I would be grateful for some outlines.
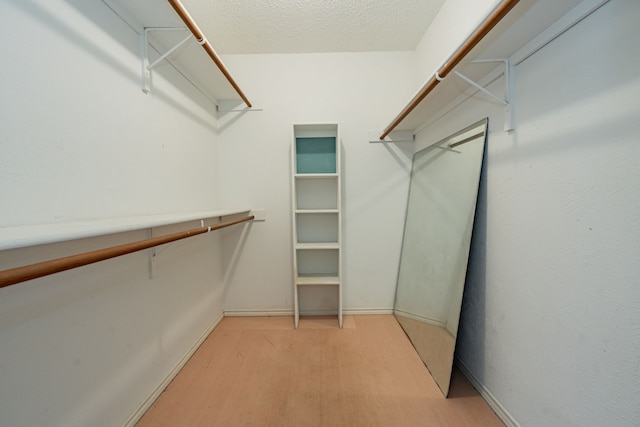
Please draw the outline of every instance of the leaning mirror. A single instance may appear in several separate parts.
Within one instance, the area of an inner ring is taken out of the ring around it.
[[[468,127],[449,137],[418,152],[414,156],[394,309],[395,316],[445,396],[448,394],[472,232],[486,136],[487,123],[486,119]]]

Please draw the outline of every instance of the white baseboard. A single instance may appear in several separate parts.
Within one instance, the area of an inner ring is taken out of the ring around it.
[[[132,427],[141,419],[144,414],[166,388],[169,384],[180,371],[192,356],[224,317],[224,313],[221,313],[215,320],[209,328],[207,328],[194,344],[178,362],[165,378],[154,390],[149,396],[131,416],[124,425],[124,427]]]
[[[293,316],[294,314],[293,310],[289,309],[259,309],[255,310],[247,309],[232,309],[230,310],[225,310],[224,315],[229,317],[246,316],[262,316],[266,317],[273,316]],[[387,314],[393,314],[393,308],[357,308],[355,309],[343,309],[343,315],[364,315]],[[305,311],[301,312],[301,315],[337,315],[336,310],[328,310],[326,311],[320,310],[314,311]]]
[[[259,309],[255,310],[249,309],[233,309],[224,311],[224,316],[235,317],[247,316],[250,317],[260,317],[283,316],[293,316],[294,314],[293,310],[289,309]]]
[[[393,309],[393,314],[396,314],[402,317],[404,317],[434,326],[442,328],[446,328],[446,322],[419,314],[397,309]]]
[[[343,315],[376,315],[389,314],[393,314],[393,308],[357,308],[353,309],[347,309],[343,310]]]
[[[471,372],[467,367],[457,356],[455,359],[455,363],[462,373],[469,381],[507,427],[521,427],[516,421],[495,397]]]

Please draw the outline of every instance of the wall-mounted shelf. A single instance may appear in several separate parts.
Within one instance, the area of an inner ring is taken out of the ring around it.
[[[141,78],[142,89],[146,92],[153,90],[149,80],[151,71],[146,67],[163,55],[170,53],[163,59],[168,61],[186,77],[213,102],[217,105],[223,100],[243,100],[249,108],[251,105],[239,88],[233,87],[235,83],[222,63],[222,69],[214,62],[208,53],[193,36],[187,41],[190,31],[168,0],[102,0],[107,6],[137,32],[140,38]],[[176,31],[182,27],[185,31]],[[151,68],[159,68],[158,64]]]
[[[4,250],[73,240],[157,227],[197,220],[226,217],[251,212],[251,209],[226,209],[224,210],[216,210],[160,215],[151,215],[68,222],[5,227],[0,227],[0,250]]]
[[[505,130],[510,130],[516,103],[513,95],[504,101],[498,100],[475,87],[455,73],[459,73],[481,86],[486,86],[505,73],[505,67],[501,60],[509,60],[506,70],[510,72],[510,78],[505,80],[505,93],[509,94],[513,80],[515,66],[580,20],[609,0],[571,0],[559,2],[555,0],[521,0],[488,33],[477,45],[466,54],[461,62],[447,75],[441,79],[437,69],[417,91],[415,95],[391,122],[380,136],[380,140],[394,142],[387,135],[392,132],[410,132],[416,134],[470,96],[484,97],[487,101],[496,105],[505,104]],[[419,98],[426,88],[427,96]],[[490,60],[494,62],[473,62],[479,60]]]

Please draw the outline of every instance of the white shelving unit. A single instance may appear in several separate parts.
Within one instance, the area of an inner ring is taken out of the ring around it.
[[[337,124],[293,124],[292,156],[292,185],[293,247],[295,327],[299,324],[301,287],[310,286],[328,286],[335,287],[338,294],[338,302],[337,313],[339,326],[342,327],[342,257],[341,180],[340,141]]]

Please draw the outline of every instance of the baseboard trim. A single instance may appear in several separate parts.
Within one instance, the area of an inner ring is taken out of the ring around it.
[[[343,314],[350,315],[372,315],[393,314],[393,308],[358,308],[352,309],[343,310]]]
[[[393,314],[403,317],[429,324],[429,325],[436,326],[442,328],[446,328],[446,322],[441,321],[437,319],[410,312],[404,311],[405,310],[394,309]]]
[[[155,401],[198,349],[215,328],[221,321],[225,314],[221,313],[215,320],[209,328],[207,328],[194,344],[178,362],[165,378],[154,390],[148,397],[132,415],[123,426],[125,427],[133,427],[142,417],[149,408]]]
[[[243,316],[262,316],[266,317],[277,316],[293,316],[294,314],[293,310],[289,309],[268,309],[258,310],[233,309],[224,311],[224,316],[234,317]],[[355,309],[343,309],[343,315],[366,315],[389,314],[393,314],[393,308],[357,308]],[[329,310],[325,311],[321,310],[316,310],[314,311],[304,311],[299,314],[304,315],[337,315],[336,310]]]
[[[259,309],[255,310],[247,309],[234,309],[230,310],[224,310],[224,316],[233,317],[240,317],[244,316],[251,317],[261,317],[284,316],[293,316],[294,314],[293,310],[289,309],[265,309],[261,310]]]
[[[521,427],[518,423],[495,397],[477,378],[457,356],[455,359],[455,363],[461,372],[469,381],[501,420],[507,427]]]

